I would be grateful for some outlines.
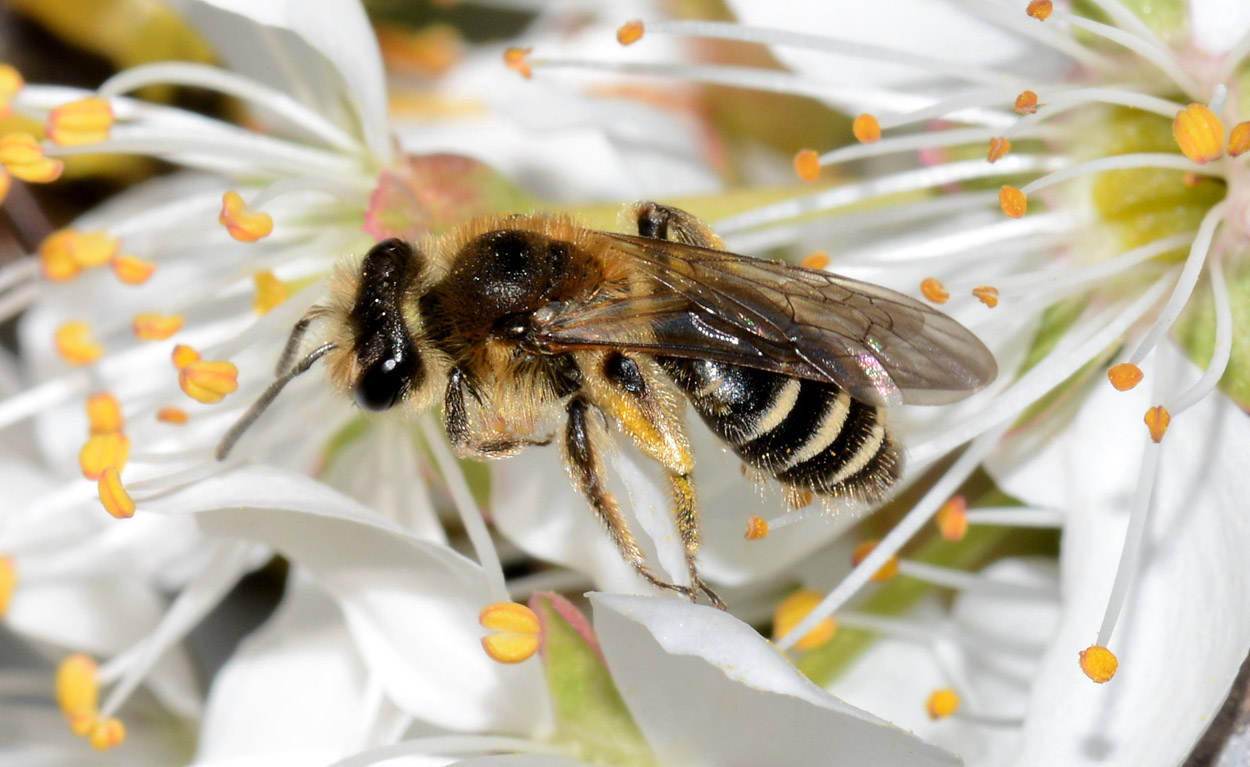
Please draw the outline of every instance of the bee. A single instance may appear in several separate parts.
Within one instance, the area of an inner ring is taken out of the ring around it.
[[[315,307],[294,327],[278,367],[278,377],[218,445],[220,460],[288,382],[323,358],[334,385],[366,410],[420,412],[440,403],[445,434],[459,455],[492,460],[558,441],[569,478],[601,521],[622,557],[651,585],[724,606],[698,575],[699,530],[692,456],[683,413],[687,402],[715,434],[749,466],[781,483],[789,492],[866,501],[880,500],[902,472],[902,451],[886,427],[885,407],[903,403],[938,404],[959,400],[996,378],[996,359],[975,335],[947,315],[894,291],[820,271],[733,254],[707,224],[677,208],[642,201],[626,210],[637,235],[588,230],[561,216],[538,214],[478,218],[414,245],[395,238],[377,243],[356,266],[341,265],[332,278],[329,303]],[[664,581],[651,570],[607,485],[604,462],[612,424],[663,470],[689,573],[689,587]],[[307,327],[323,319],[324,339],[296,361]]]

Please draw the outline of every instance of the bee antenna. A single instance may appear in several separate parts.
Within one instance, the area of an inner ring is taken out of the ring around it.
[[[218,461],[224,460],[242,435],[261,415],[272,403],[291,380],[307,371],[322,357],[337,347],[337,343],[327,343],[313,350],[274,380],[244,414],[223,437],[216,449],[215,456]],[[300,324],[308,324],[302,320]]]

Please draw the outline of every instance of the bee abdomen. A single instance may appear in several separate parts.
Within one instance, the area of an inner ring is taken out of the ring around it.
[[[880,498],[901,473],[901,452],[885,428],[883,409],[854,400],[837,385],[793,378],[785,375],[713,361],[661,357],[660,363],[686,394],[704,421],[748,464],[769,473],[784,484],[823,495],[871,500]]]

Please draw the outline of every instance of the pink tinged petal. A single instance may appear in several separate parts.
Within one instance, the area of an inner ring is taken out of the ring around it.
[[[764,764],[825,765],[901,764],[914,765],[958,765],[958,758],[829,695],[806,679],[784,656],[746,624],[724,612],[671,599],[592,594],[595,624],[606,657],[622,695],[661,763],[726,767],[753,767]]]

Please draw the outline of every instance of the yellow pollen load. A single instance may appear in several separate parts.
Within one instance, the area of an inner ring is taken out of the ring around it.
[[[107,139],[114,121],[113,109],[107,100],[97,97],[90,97],[59,106],[50,112],[45,129],[46,136],[56,144],[62,146],[74,146],[100,142]]]
[[[1038,102],[1038,97],[1036,93],[1031,90],[1026,89],[1017,96],[1014,103],[1014,110],[1019,114],[1033,114],[1037,112]]]
[[[528,47],[523,48],[515,47],[506,49],[503,55],[505,65],[510,69],[516,72],[526,79],[532,79],[532,70],[529,61],[529,56],[533,49]]]
[[[64,658],[58,667],[55,682],[55,694],[58,705],[66,717],[70,719],[88,712],[94,716],[98,709],[99,688],[97,676],[98,665],[92,658],[82,653],[74,653]]]
[[[1131,390],[1143,380],[1145,374],[1137,365],[1130,363],[1121,363],[1111,367],[1108,371],[1108,378],[1113,387],[1119,391]]]
[[[144,283],[152,276],[156,268],[155,263],[130,255],[119,255],[111,260],[110,264],[115,274],[120,281],[129,285],[138,285]]]
[[[950,295],[943,283],[935,278],[930,277],[922,280],[920,287],[921,292],[924,297],[931,302],[938,304],[945,304],[949,299]]]
[[[136,508],[135,503],[121,483],[119,472],[117,468],[111,466],[105,469],[98,482],[98,490],[101,502],[108,513],[116,519],[127,519],[133,516]]]
[[[479,624],[493,633],[480,639],[483,649],[489,657],[499,663],[510,664],[522,662],[530,658],[540,649],[542,640],[542,625],[536,613],[525,605],[508,602],[489,604],[479,612]]]
[[[71,364],[78,365],[87,365],[99,359],[105,352],[105,348],[93,339],[91,328],[85,321],[75,320],[64,323],[56,330],[54,339],[56,348],[61,357]]]
[[[17,584],[17,571],[15,561],[9,556],[0,556],[0,620],[4,617],[7,611]]]
[[[231,237],[240,242],[253,243],[271,234],[273,229],[273,219],[269,214],[249,209],[238,192],[232,190],[224,193],[222,205],[218,220],[227,230]]]
[[[897,556],[892,556],[870,577],[870,581],[880,582],[889,580],[896,576],[899,568],[899,561]],[[857,566],[876,548],[878,540],[868,539],[857,544],[852,553],[852,565]]]
[[[800,265],[805,268],[821,271],[826,269],[831,265],[831,260],[827,252],[823,251],[815,251],[805,256],[801,261]]]
[[[1011,142],[1004,137],[995,137],[990,140],[987,155],[987,159],[991,164],[996,162],[1001,159],[1009,153],[1011,149]]]
[[[950,499],[940,508],[935,517],[936,524],[943,539],[952,542],[958,542],[964,538],[968,529],[966,501],[963,496],[955,496]]]
[[[641,39],[645,31],[644,23],[640,20],[631,20],[619,27],[616,33],[616,37],[619,43],[623,46],[631,45]]]
[[[124,420],[120,404],[114,395],[108,392],[100,392],[88,398],[86,406],[89,422],[90,434],[104,434],[121,431],[124,426]]]
[[[115,716],[102,721],[97,721],[87,736],[91,746],[97,750],[107,750],[122,744],[125,739],[125,730],[123,725]]]
[[[180,370],[190,363],[200,359],[200,354],[192,347],[182,344],[177,344],[172,351],[171,358],[175,368]]]
[[[9,64],[0,64],[0,117],[7,117],[11,112],[10,102],[24,86],[24,79],[18,70]]]
[[[972,295],[989,308],[995,308],[998,304],[998,299],[999,293],[998,289],[991,286],[980,286],[972,290]]]
[[[759,540],[767,537],[769,530],[769,525],[768,521],[761,517],[753,515],[748,518],[746,531],[744,536],[746,540]]]
[[[1143,419],[1148,428],[1152,441],[1156,443],[1160,443],[1170,423],[1170,413],[1161,405],[1150,408],[1146,413]]]
[[[206,404],[219,403],[226,395],[238,390],[238,369],[233,363],[226,361],[194,360],[179,368],[179,384],[184,393],[199,402]]]
[[[809,149],[801,149],[795,156],[793,161],[795,171],[799,178],[808,183],[813,183],[818,180],[821,172],[819,156],[815,150]]]
[[[189,415],[183,410],[179,408],[170,406],[160,408],[156,415],[157,420],[164,423],[179,425],[186,424],[189,420]]]
[[[881,136],[881,130],[879,122],[875,116],[869,113],[861,113],[852,121],[852,132],[856,139],[861,143],[874,143],[880,140]]]
[[[167,315],[156,312],[148,312],[136,315],[132,322],[132,328],[135,335],[138,339],[146,341],[169,339],[184,325],[184,318],[180,315]]]
[[[1230,133],[1228,144],[1228,154],[1233,157],[1237,157],[1249,150],[1250,150],[1250,121],[1243,121],[1234,126]]]
[[[32,183],[48,183],[59,178],[63,170],[63,162],[46,156],[44,149],[34,137],[28,133],[11,133],[0,137],[0,162],[9,173],[21,180]]]
[[[960,699],[957,693],[951,688],[945,688],[933,692],[926,701],[926,713],[932,721],[948,717],[956,712],[960,704]]]
[[[1027,211],[1027,196],[1019,189],[1010,185],[1005,185],[1000,188],[999,199],[1001,209],[1008,217],[1018,219],[1023,217]]]
[[[1097,645],[1092,645],[1079,653],[1079,663],[1082,670],[1094,683],[1102,684],[1108,682],[1113,678],[1118,669],[1118,659],[1108,648]]]
[[[1026,12],[1029,16],[1041,21],[1048,19],[1053,11],[1053,4],[1051,0],[1031,0],[1026,8]]]
[[[1222,157],[1224,150],[1224,129],[1219,117],[1205,104],[1192,103],[1177,113],[1173,123],[1173,135],[1183,154],[1193,162],[1202,165]]]
[[[121,431],[101,434],[92,434],[81,449],[79,455],[80,467],[84,477],[89,480],[99,480],[107,469],[112,468],[119,471],[124,467],[129,457],[130,445],[129,439]]]
[[[809,589],[800,589],[780,602],[774,612],[773,621],[773,635],[775,640],[788,634],[819,605],[825,595],[820,592]],[[792,645],[799,650],[811,650],[822,646],[830,641],[836,634],[837,626],[835,619],[831,616],[824,619],[814,628]]]
[[[270,271],[265,270],[256,272],[253,277],[256,293],[253,303],[254,310],[260,315],[267,314],[286,300],[288,296],[286,285]]]

